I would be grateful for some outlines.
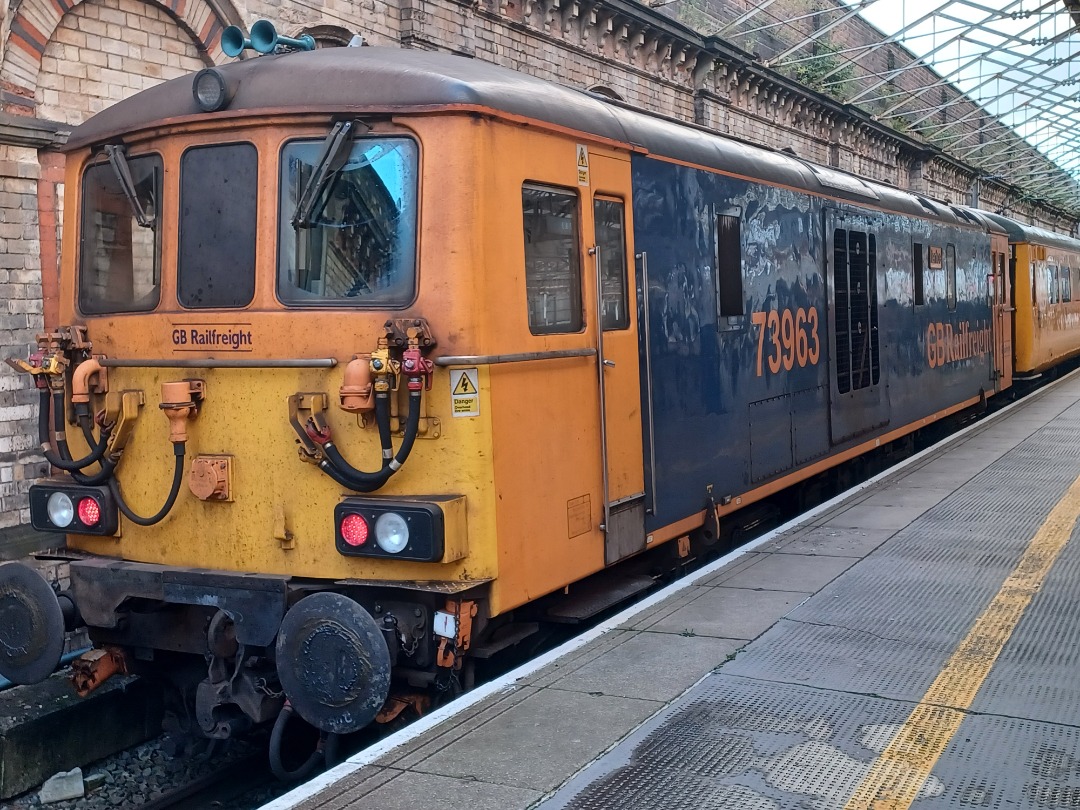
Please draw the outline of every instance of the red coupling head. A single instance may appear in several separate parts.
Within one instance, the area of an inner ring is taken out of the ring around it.
[[[309,419],[305,427],[305,433],[312,441],[321,446],[325,445],[331,438],[331,432],[328,424],[321,429],[315,424],[314,420]]]
[[[36,369],[41,369],[44,358],[44,353],[40,351],[31,354],[29,357],[29,365]],[[43,374],[34,374],[33,376],[36,388],[44,390],[49,388],[47,375]]]
[[[409,348],[404,351],[401,363],[401,369],[408,379],[408,387],[409,391],[427,390],[431,389],[434,367],[434,362],[421,356],[419,349]]]

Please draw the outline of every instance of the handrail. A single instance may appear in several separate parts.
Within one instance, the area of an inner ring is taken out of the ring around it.
[[[597,352],[594,348],[556,350],[541,352],[531,352],[507,354],[485,355],[445,356],[434,359],[434,364],[441,367],[452,366],[465,366],[486,365],[543,360],[596,356]]]
[[[237,368],[241,369],[258,368],[334,368],[338,362],[335,358],[285,359],[251,359],[247,358],[225,359],[210,358],[202,359],[134,359],[99,358],[100,365],[106,367],[147,368]]]

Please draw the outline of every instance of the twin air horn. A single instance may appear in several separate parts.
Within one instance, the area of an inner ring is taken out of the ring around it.
[[[252,25],[249,38],[245,37],[242,29],[233,25],[228,26],[221,35],[221,49],[228,57],[236,57],[246,49],[250,48],[262,54],[272,54],[278,47],[308,51],[316,49],[314,37],[306,34],[296,38],[281,36],[269,20],[260,20]]]

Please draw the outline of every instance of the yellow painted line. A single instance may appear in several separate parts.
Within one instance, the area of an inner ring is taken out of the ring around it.
[[[1080,478],[1077,478],[1049,515],[1030,542],[1018,564],[946,664],[914,710],[872,766],[845,806],[844,810],[904,810],[914,802],[937,761],[958,729],[969,707],[1031,600],[1069,539],[1080,512]]]

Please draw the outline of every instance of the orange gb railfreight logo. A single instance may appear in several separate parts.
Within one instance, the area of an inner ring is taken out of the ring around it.
[[[955,325],[948,323],[937,322],[928,324],[926,336],[927,356],[930,368],[935,368],[973,358],[977,356],[990,354],[992,347],[992,335],[989,325],[976,324],[974,328],[966,321]]]
[[[174,324],[171,336],[174,351],[179,352],[189,351],[194,352],[220,351],[233,352],[251,352],[253,348],[252,332],[248,323],[215,324],[199,323],[186,323],[184,324]]]

